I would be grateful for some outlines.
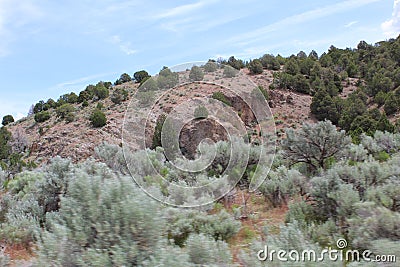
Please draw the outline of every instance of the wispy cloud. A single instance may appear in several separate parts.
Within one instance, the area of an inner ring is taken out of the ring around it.
[[[58,84],[50,88],[50,90],[55,90],[55,89],[64,91],[69,88],[71,90],[75,89],[74,88],[83,86],[90,82],[92,82],[108,76],[115,75],[118,73],[114,72],[112,73],[103,73],[91,75],[64,82]]]
[[[166,30],[178,33],[193,27],[194,24],[198,24],[195,21],[194,17],[188,17],[186,18],[164,22],[160,24],[161,28]]]
[[[246,16],[247,15],[242,14],[235,16],[228,16],[217,18],[213,18],[197,16],[187,17],[181,19],[171,20],[161,23],[161,28],[170,31],[178,33],[182,33],[186,31],[197,32],[203,32],[222,25],[238,20]]]
[[[18,4],[11,0],[0,0],[0,40],[1,38],[0,47],[0,57],[7,56],[10,52],[10,47],[13,42],[20,36],[24,35],[23,27],[36,20],[42,17],[43,13],[41,9],[31,1],[25,0],[18,1]],[[34,31],[28,31],[31,32],[36,32]]]
[[[289,26],[301,24],[310,21],[326,17],[335,14],[351,10],[369,4],[383,0],[347,0],[339,3],[334,4],[304,12],[299,14],[288,17],[250,32],[243,34],[237,36],[227,41],[234,43],[236,42],[240,45],[246,45],[263,39],[267,34]]]
[[[352,21],[344,25],[345,28],[349,28],[354,25],[358,23],[358,21]]]
[[[124,1],[116,3],[111,4],[106,7],[103,11],[102,13],[107,14],[115,12],[119,12],[122,10],[126,10],[137,6],[142,3],[141,1],[137,1],[127,0],[129,1]]]
[[[399,36],[400,30],[400,0],[394,0],[394,2],[392,16],[389,20],[386,21],[381,24],[381,27],[385,36],[389,38],[393,37],[397,37],[398,34]]]
[[[153,16],[153,18],[158,19],[168,18],[180,16],[186,16],[212,3],[216,2],[216,0],[201,0],[199,1],[194,3],[182,5],[165,10]]]
[[[121,51],[127,55],[132,55],[138,52],[136,51],[138,50],[133,49],[130,42],[124,41],[121,39],[119,35],[115,35],[111,37],[111,43],[118,46]]]
[[[149,17],[153,20],[161,21],[160,25],[162,29],[182,34],[184,32],[189,30],[198,32],[200,31],[204,31],[216,26],[221,25],[230,21],[234,19],[230,18],[227,21],[226,17],[221,16],[217,18],[212,18],[206,10],[200,10],[205,8],[209,9],[211,5],[216,4],[220,0],[201,0],[194,3],[178,6],[160,11],[155,15]]]

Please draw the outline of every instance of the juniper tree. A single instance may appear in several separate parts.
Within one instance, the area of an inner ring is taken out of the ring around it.
[[[12,115],[7,115],[3,117],[2,124],[4,126],[8,125],[10,123],[14,122],[14,119]]]
[[[133,76],[135,80],[137,83],[141,83],[147,79],[151,77],[148,73],[147,71],[143,70],[135,72]]]
[[[261,62],[259,61],[261,60],[256,59],[249,62],[251,63],[248,64],[248,68],[250,71],[250,73],[255,74],[261,74],[263,71],[263,66]]]

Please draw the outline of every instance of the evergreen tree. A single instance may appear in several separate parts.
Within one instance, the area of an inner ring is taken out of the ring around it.
[[[7,115],[3,117],[2,124],[4,126],[8,125],[10,123],[14,122],[14,119],[12,115]]]
[[[250,62],[248,66],[249,71],[250,69],[250,73],[255,74],[261,74],[263,71],[263,66],[261,62],[259,61],[261,60],[256,59],[251,61]]]
[[[105,115],[101,110],[97,109],[95,109],[92,114],[91,113],[90,120],[92,125],[97,128],[102,127],[105,125],[106,125],[107,119]]]
[[[338,124],[338,123],[340,116],[335,102],[331,96],[323,89],[318,91],[317,91],[312,100],[312,102],[310,106],[311,112],[317,119],[321,121],[326,119],[331,121],[334,125]]]
[[[135,80],[137,83],[141,83],[145,80],[151,77],[148,73],[147,71],[143,70],[135,72],[133,76]]]

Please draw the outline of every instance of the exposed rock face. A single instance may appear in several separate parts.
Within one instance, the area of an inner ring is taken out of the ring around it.
[[[180,133],[179,141],[181,150],[183,155],[190,159],[194,159],[196,152],[198,146],[200,142],[206,138],[213,140],[215,142],[223,140],[228,140],[227,132],[221,124],[212,119],[202,119],[198,120],[194,120],[185,125]]]
[[[246,126],[250,126],[253,121],[255,121],[255,116],[251,109],[250,108],[246,103],[246,102],[242,100],[239,96],[235,96],[231,97],[230,96],[226,96],[226,97],[232,104],[233,109],[237,112],[241,119],[245,124]]]

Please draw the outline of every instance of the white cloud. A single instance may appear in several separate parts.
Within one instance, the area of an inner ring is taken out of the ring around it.
[[[354,25],[358,23],[358,21],[352,21],[344,25],[345,28],[349,28]]]
[[[261,40],[270,33],[289,26],[301,24],[305,22],[314,20],[353,9],[375,2],[381,1],[383,0],[347,0],[338,3],[315,9],[308,11],[295,15],[288,17],[276,22],[257,29],[251,32],[239,35],[227,41],[230,43],[236,43],[243,46]]]
[[[400,0],[394,0],[394,2],[392,16],[389,20],[386,21],[381,24],[381,27],[385,36],[388,38],[394,38],[398,36],[400,32]]]
[[[130,42],[123,41],[120,37],[119,35],[115,35],[111,37],[111,43],[117,45],[121,51],[127,55],[132,55],[138,52],[136,51],[138,50],[133,49]]]

